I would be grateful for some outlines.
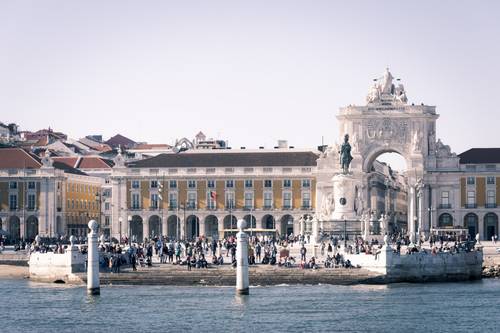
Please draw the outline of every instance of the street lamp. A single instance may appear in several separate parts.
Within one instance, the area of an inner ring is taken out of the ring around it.
[[[128,243],[130,247],[131,245],[131,226],[132,220],[133,220],[131,215],[129,215],[127,219],[128,221]]]
[[[121,244],[122,238],[122,224],[123,218],[120,216],[118,220],[119,222],[119,244]]]

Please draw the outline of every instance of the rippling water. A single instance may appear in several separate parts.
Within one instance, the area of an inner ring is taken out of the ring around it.
[[[136,286],[104,286],[99,297],[87,297],[85,288],[50,284],[38,284],[24,280],[0,280],[0,332],[54,332],[73,331],[105,332],[110,331],[120,332],[139,331],[175,332],[194,331],[220,332],[267,331],[303,331],[398,332],[402,331],[447,332],[498,332],[500,317],[500,280],[487,280],[466,283],[418,284],[397,284],[386,286],[292,286],[252,287],[250,296],[236,297],[233,288],[208,287]]]

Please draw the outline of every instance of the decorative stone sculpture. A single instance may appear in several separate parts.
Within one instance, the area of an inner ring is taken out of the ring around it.
[[[331,215],[335,208],[334,195],[330,191],[327,195],[323,196],[322,200],[321,211],[321,219],[324,219],[329,220],[331,217]]]
[[[412,139],[412,144],[413,152],[420,152],[421,150],[421,137],[420,132],[418,129],[414,132],[413,141]]]
[[[346,174],[349,172],[349,167],[351,162],[353,158],[351,154],[351,147],[348,141],[349,139],[349,135],[345,134],[344,138],[344,142],[341,147],[340,152],[340,162],[343,173]]]

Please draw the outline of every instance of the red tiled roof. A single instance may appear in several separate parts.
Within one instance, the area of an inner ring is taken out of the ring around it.
[[[36,169],[41,168],[42,164],[38,158],[22,149],[18,148],[2,148],[0,151],[0,169],[8,169],[27,168]]]
[[[64,164],[70,167],[75,167],[78,160],[78,157],[52,157],[53,161],[56,161]]]
[[[97,157],[82,157],[79,164],[76,168],[83,169],[109,169],[111,168],[110,164],[105,161],[104,159]]]
[[[79,169],[109,169],[113,166],[112,162],[99,157],[91,156],[85,156],[81,157],[56,157],[52,159],[55,161],[60,162],[68,166]]]

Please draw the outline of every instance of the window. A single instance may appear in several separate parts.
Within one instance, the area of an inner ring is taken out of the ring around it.
[[[139,189],[140,187],[140,182],[136,180],[134,180],[133,182],[132,180],[132,185],[131,185],[133,189]]]
[[[232,180],[226,180],[226,188],[233,188],[234,186],[234,181]]]
[[[140,209],[140,195],[137,193],[133,193],[132,196],[132,209]]]
[[[445,206],[449,205],[449,191],[442,191],[441,194],[441,203],[443,206],[447,205]]]
[[[9,195],[9,206],[10,210],[16,210],[17,208],[17,195],[13,194]]]
[[[72,198],[71,203],[71,208],[74,209],[75,209],[75,202]]]
[[[36,183],[32,181],[28,182],[28,189],[36,189]]]
[[[215,180],[208,180],[207,183],[207,188],[215,188]]]
[[[490,205],[494,205],[496,202],[496,198],[495,191],[493,190],[488,190],[487,193],[487,204]]]
[[[196,192],[188,192],[187,208],[190,209],[196,209],[196,201],[197,197]]]
[[[272,186],[272,180],[264,180],[264,187],[267,188],[271,188]]]
[[[71,205],[70,202],[69,198],[67,201],[67,208],[69,209]]]
[[[110,226],[110,216],[105,216],[105,226]]]
[[[173,189],[177,188],[177,181],[175,180],[170,180],[169,183],[169,188]]]
[[[303,192],[302,195],[302,205],[303,209],[309,209],[311,206],[310,192]]]
[[[9,189],[17,189],[17,183],[18,182],[13,181],[9,182]]]
[[[475,191],[467,191],[467,206],[468,204],[469,208],[473,208],[474,205],[475,207],[476,200]]]
[[[272,208],[273,200],[273,196],[272,192],[265,192],[264,195],[264,208],[266,209],[270,209]]]
[[[487,179],[487,184],[492,185],[496,184],[495,183],[495,177],[491,176],[488,176]]]
[[[303,179],[302,182],[302,187],[305,188],[310,188],[311,184],[311,183],[310,179]]]
[[[235,196],[234,192],[226,192],[225,198],[226,200],[226,209],[234,209],[235,205]]]
[[[283,187],[286,188],[290,188],[291,186],[291,180],[289,179],[284,179],[283,182]]]
[[[292,207],[292,193],[290,192],[284,192],[283,195],[283,209],[291,209]]]
[[[152,180],[150,183],[150,187],[153,188],[158,188],[158,181],[156,180]]]
[[[154,209],[158,209],[159,205],[158,204],[158,194],[154,193],[150,195],[150,208]]]
[[[173,192],[169,193],[169,205],[170,209],[176,209],[177,207],[177,193]]]
[[[28,210],[35,210],[36,206],[36,195],[33,193],[29,193],[27,197],[28,201],[27,204],[29,205],[27,206]]]
[[[467,177],[467,185],[474,185],[475,183],[475,177]]]
[[[251,180],[247,179],[247,181],[246,179],[244,183],[245,187],[246,188],[252,188],[253,186],[253,180]]]
[[[207,209],[208,209],[212,210],[216,208],[216,192],[214,191],[207,191]]]
[[[196,188],[196,181],[194,180],[188,180],[188,188],[192,188],[190,189]]]
[[[244,205],[246,210],[247,209],[253,209],[253,193],[251,192],[245,192],[244,197],[245,201]]]

